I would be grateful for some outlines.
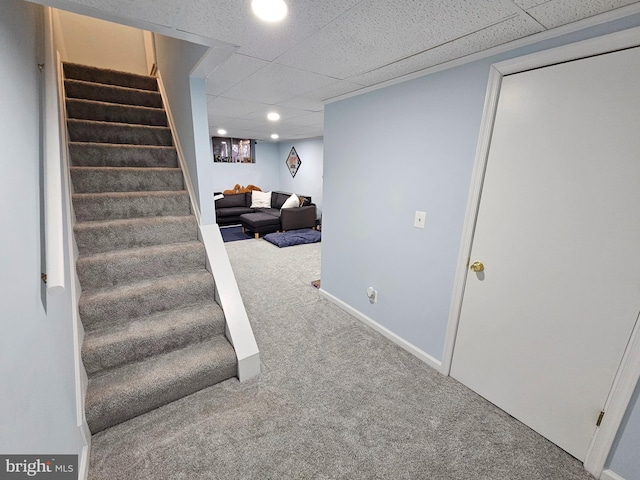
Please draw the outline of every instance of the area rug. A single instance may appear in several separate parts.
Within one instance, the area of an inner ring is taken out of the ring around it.
[[[265,235],[263,239],[281,248],[296,245],[314,243],[321,241],[321,232],[314,229],[301,229],[299,230],[292,230],[285,232],[270,233]]]
[[[222,236],[224,242],[230,242],[251,239],[255,237],[250,234],[242,232],[242,226],[232,226],[230,227],[224,227],[220,229]]]

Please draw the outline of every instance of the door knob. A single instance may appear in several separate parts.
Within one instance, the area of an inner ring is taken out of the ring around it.
[[[484,271],[484,264],[481,262],[477,261],[470,265],[470,270],[477,273]]]

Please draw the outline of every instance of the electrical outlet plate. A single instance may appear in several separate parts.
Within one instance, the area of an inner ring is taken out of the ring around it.
[[[419,228],[425,228],[426,218],[426,212],[418,211],[415,212],[414,227]]]

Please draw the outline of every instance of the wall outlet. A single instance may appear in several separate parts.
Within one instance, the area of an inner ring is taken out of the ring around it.
[[[426,218],[426,212],[418,211],[415,212],[414,227],[419,228],[425,228]]]

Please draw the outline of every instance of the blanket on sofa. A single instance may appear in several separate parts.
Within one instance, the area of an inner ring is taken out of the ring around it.
[[[292,230],[284,232],[273,233],[265,234],[263,239],[281,248],[296,245],[319,242],[321,241],[321,232],[313,229],[301,229],[299,230]]]

